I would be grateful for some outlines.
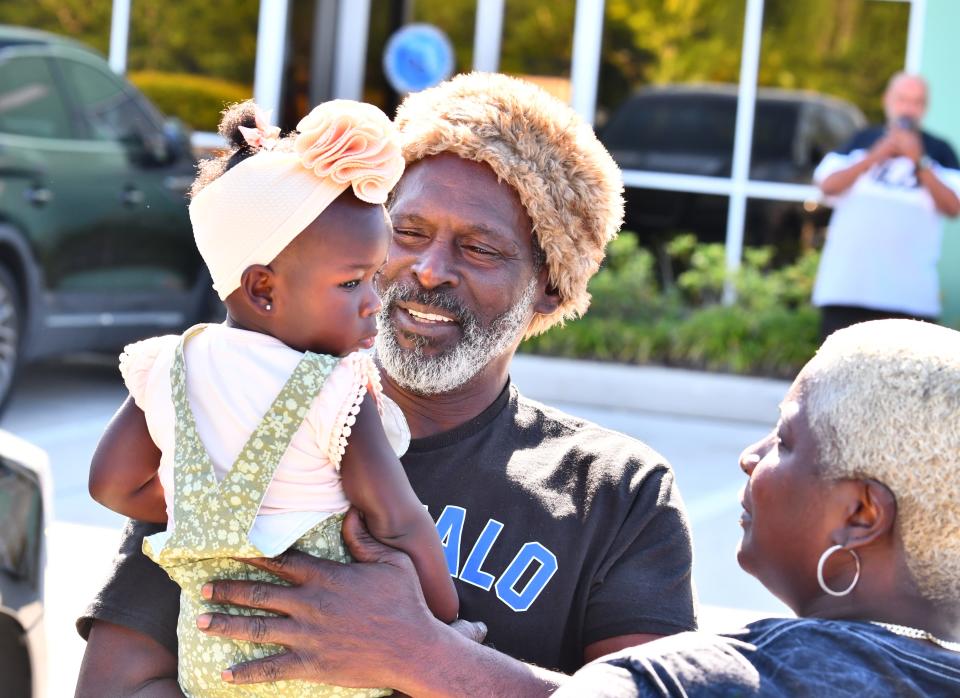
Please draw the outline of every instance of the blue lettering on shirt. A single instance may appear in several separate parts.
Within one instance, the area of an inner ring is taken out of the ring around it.
[[[524,544],[520,551],[497,582],[496,587],[497,596],[514,611],[521,612],[528,610],[557,570],[558,564],[555,555],[538,542],[529,542]],[[516,585],[530,565],[538,563],[539,567],[522,590],[516,590]]]
[[[468,556],[459,576],[461,580],[489,591],[495,579],[493,575],[480,569],[503,527],[503,523],[490,519]]]
[[[436,526],[444,552],[450,576],[456,577],[459,569],[459,561],[461,540],[466,513],[465,508],[447,505],[436,522]]]
[[[505,525],[497,520],[489,519],[468,554],[461,569],[460,562],[460,552],[466,515],[466,509],[448,504],[437,519],[436,526],[450,574],[464,582],[488,591],[495,587],[495,593],[503,603],[516,612],[522,612],[528,610],[544,590],[558,569],[558,561],[556,555],[540,543],[535,541],[525,542],[498,579],[491,571],[484,570],[483,566]],[[520,581],[534,565],[536,568],[521,588],[517,588]]]

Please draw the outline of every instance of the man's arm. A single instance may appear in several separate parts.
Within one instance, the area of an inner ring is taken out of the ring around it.
[[[180,589],[163,570],[144,555],[141,549],[143,537],[162,530],[161,526],[139,522],[128,522],[113,568],[105,584],[77,622],[78,633],[88,642],[85,652],[76,696],[180,696],[176,683],[177,668],[175,655],[177,644],[176,629],[179,606]]]
[[[215,602],[273,610],[286,617],[248,617],[208,613],[199,618],[198,627],[211,634],[259,642],[283,644],[287,652],[226,669],[225,680],[240,684],[295,678],[344,686],[388,686],[415,696],[548,696],[567,678],[563,675],[523,663],[476,642],[481,631],[476,624],[445,625],[432,616],[421,593],[413,565],[405,554],[377,542],[364,528],[355,509],[350,511],[343,524],[343,536],[356,560],[367,564],[342,565],[291,551],[273,560],[251,561],[256,565],[290,581],[293,587],[237,581],[216,581],[204,586],[204,595]]]
[[[960,200],[954,190],[942,181],[931,167],[922,167],[924,152],[924,146],[920,134],[912,130],[894,129],[892,137],[897,153],[912,160],[917,168],[917,180],[930,194],[938,211],[945,216],[954,217],[960,214]]]
[[[937,209],[941,214],[953,218],[960,215],[960,200],[954,190],[940,180],[931,168],[919,168],[917,174],[917,178],[921,185],[927,189],[931,196]]]
[[[843,193],[855,184],[857,180],[874,166],[883,162],[897,154],[897,148],[896,141],[888,135],[878,141],[870,149],[865,157],[857,162],[845,168],[832,173],[819,182],[819,188],[826,196],[837,196]]]
[[[119,697],[142,698],[184,698],[177,682],[177,659],[164,647],[147,636],[123,626],[103,621],[95,621],[91,627],[75,693],[76,698],[101,698],[106,695]]]

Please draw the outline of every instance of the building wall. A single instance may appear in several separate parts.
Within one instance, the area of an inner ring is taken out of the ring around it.
[[[957,32],[960,27],[960,3],[955,0],[927,0],[927,8],[925,21],[921,70],[930,83],[931,95],[931,106],[925,125],[934,133],[949,140],[956,150],[960,151],[960,82],[957,78],[956,67],[960,61],[960,44],[957,39]],[[949,221],[945,228],[943,252],[940,267],[944,305],[944,321],[960,329],[960,219]]]

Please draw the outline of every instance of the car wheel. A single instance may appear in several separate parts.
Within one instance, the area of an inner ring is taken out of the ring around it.
[[[0,414],[5,409],[17,377],[20,361],[23,320],[22,301],[14,278],[6,268],[0,266]]]

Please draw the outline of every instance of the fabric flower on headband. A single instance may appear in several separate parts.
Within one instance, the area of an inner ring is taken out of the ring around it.
[[[380,204],[385,202],[390,191],[402,175],[404,163],[395,127],[384,113],[372,105],[348,100],[334,100],[318,106],[299,122],[294,147],[304,167],[313,171],[318,177],[327,178],[340,185],[351,185],[357,198],[369,203]]]
[[[269,124],[270,116],[271,112],[265,112],[258,106],[254,106],[255,122],[255,128],[241,126],[238,127],[244,138],[250,147],[254,150],[258,150],[263,149],[269,151],[275,146],[279,139],[281,131],[278,126],[273,126]]]

